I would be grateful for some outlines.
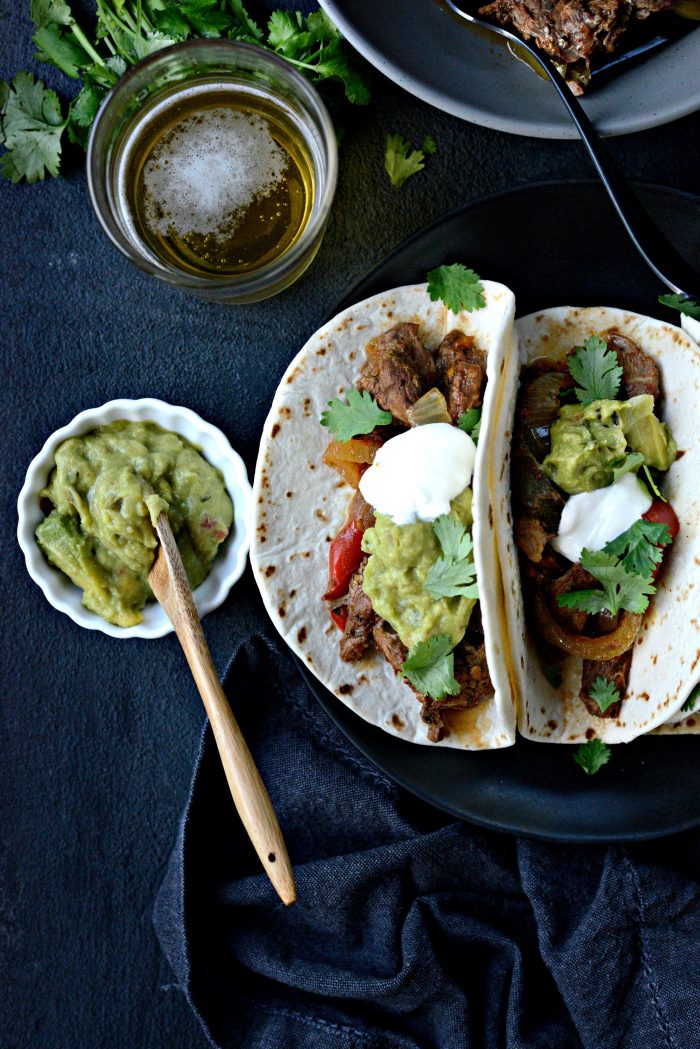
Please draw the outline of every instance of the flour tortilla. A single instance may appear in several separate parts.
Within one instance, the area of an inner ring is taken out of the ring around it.
[[[664,569],[635,647],[627,693],[618,719],[592,718],[578,698],[581,663],[572,656],[567,660],[562,687],[556,691],[545,678],[525,624],[517,555],[509,512],[508,458],[516,389],[503,402],[501,413],[493,419],[493,468],[500,479],[500,503],[497,518],[498,547],[505,579],[507,627],[516,675],[519,731],[528,738],[551,742],[579,743],[594,735],[609,743],[627,742],[679,716],[680,709],[700,673],[700,546],[698,539],[700,516],[700,430],[696,408],[700,402],[700,348],[680,328],[637,314],[606,307],[580,308],[558,307],[527,316],[516,323],[522,364],[544,356],[560,358],[590,335],[604,337],[612,328],[627,336],[655,359],[661,371],[664,398],[661,415],[671,428],[682,454],[665,476],[663,491],[674,507],[681,529],[665,559]],[[662,729],[673,733],[696,730],[695,719],[683,717],[684,727]]]
[[[321,599],[327,580],[329,543],[342,526],[352,491],[322,460],[330,435],[318,422],[327,402],[352,387],[359,378],[366,342],[400,322],[418,322],[424,342],[431,350],[455,327],[474,337],[487,358],[487,381],[473,483],[474,544],[489,667],[495,690],[494,698],[469,711],[455,712],[447,738],[435,745],[472,750],[509,746],[515,739],[515,716],[509,671],[509,655],[503,646],[502,593],[487,469],[491,422],[504,390],[513,387],[518,365],[513,342],[514,296],[505,286],[483,280],[487,307],[470,313],[451,314],[443,304],[430,301],[425,285],[402,287],[370,298],[344,311],[314,334],[290,364],[279,385],[264,427],[254,482],[254,526],[250,561],[266,607],[279,633],[321,683],[361,717],[395,736],[420,744],[428,744],[426,727],[420,718],[420,705],[414,694],[374,649],[355,665],[342,662],[339,653],[339,633]]]

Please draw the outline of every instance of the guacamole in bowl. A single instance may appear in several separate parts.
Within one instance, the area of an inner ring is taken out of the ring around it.
[[[158,545],[154,524],[160,511],[167,512],[201,616],[219,605],[243,571],[248,545],[249,485],[245,467],[222,433],[186,408],[174,407],[152,398],[135,401],[121,400],[82,413],[51,437],[31,465],[19,501],[18,536],[30,573],[52,604],[81,625],[116,636],[157,637],[173,629],[164,612],[153,600],[147,579]]]

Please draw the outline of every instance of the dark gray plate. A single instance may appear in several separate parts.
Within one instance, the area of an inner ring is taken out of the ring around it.
[[[442,110],[472,122],[503,131],[542,138],[577,138],[577,132],[551,87],[523,63],[513,58],[501,41],[494,43],[491,37],[468,26],[433,0],[320,0],[351,44],[373,65],[411,93]],[[588,114],[601,135],[615,135],[647,129],[675,120],[700,108],[700,31],[696,30],[635,64],[589,94],[584,103]]]
[[[614,748],[610,763],[590,778],[572,761],[573,748],[518,740],[514,747],[492,752],[469,753],[408,744],[362,721],[313,678],[300,663],[300,669],[325,710],[363,753],[403,787],[453,815],[500,830],[548,839],[590,841],[643,839],[678,831],[700,823],[700,738],[645,738]],[[382,290],[424,280],[426,271],[439,264],[461,261],[492,279],[506,283],[516,292],[519,315],[553,305],[612,305],[674,320],[674,315],[657,304],[658,285],[629,244],[599,183],[568,182],[533,186],[476,202],[448,214],[402,244],[345,297],[333,313]],[[700,198],[660,188],[639,189],[643,201],[682,252],[692,259],[700,254]]]

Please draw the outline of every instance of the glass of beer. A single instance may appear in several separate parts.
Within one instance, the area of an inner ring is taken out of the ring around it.
[[[326,225],[337,180],[337,147],[332,121],[316,90],[284,60],[258,47],[233,41],[197,39],[160,50],[125,73],[105,100],[93,125],[88,148],[87,173],[90,198],[98,218],[114,245],[142,270],[193,295],[224,303],[251,303],[280,292],[300,276],[316,256]]]

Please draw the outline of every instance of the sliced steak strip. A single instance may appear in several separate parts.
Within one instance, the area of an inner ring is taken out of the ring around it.
[[[363,562],[353,575],[350,581],[347,604],[348,616],[345,630],[340,640],[340,654],[342,659],[347,662],[355,662],[359,660],[371,643],[372,637],[372,629],[377,618],[373,610],[371,602],[362,589],[362,582],[366,557]]]
[[[590,695],[590,688],[598,677],[611,681],[622,698],[625,694],[633,653],[633,645],[627,651],[612,659],[604,661],[596,661],[584,660],[583,664],[580,697],[590,715],[602,718],[615,718],[619,716],[622,700],[613,704],[602,713],[597,703]]]
[[[560,595],[583,589],[595,589],[598,585],[595,578],[577,563],[572,566],[565,574],[553,580],[549,585],[549,592],[552,598],[551,609],[553,614],[560,623],[571,633],[582,633],[590,616],[585,612],[559,606],[557,599]]]
[[[545,548],[550,539],[554,537],[556,533],[547,531],[539,521],[531,517],[526,516],[519,519],[515,526],[514,533],[517,546],[531,562],[539,564],[542,560]]]
[[[474,707],[493,695],[493,686],[490,679],[483,642],[477,645],[462,641],[455,650],[455,679],[460,682],[461,688],[458,694],[437,700],[427,697],[416,689],[405,677],[404,682],[412,689],[421,705],[421,718],[428,727],[428,738],[434,743],[443,738],[445,729],[444,715],[450,711]],[[386,621],[378,620],[373,627],[373,638],[376,645],[395,671],[399,673],[409,653],[398,636]]]
[[[514,446],[511,475],[513,497],[520,510],[529,516],[539,521],[545,530],[557,534],[564,505],[564,500],[560,492],[547,476],[531,451],[525,447],[520,439],[521,435],[516,435]]]
[[[463,640],[455,650],[455,677],[461,686],[459,694],[440,701],[440,706],[447,708],[472,708],[483,702],[495,692],[491,681],[486,657],[485,644],[473,645]]]
[[[453,422],[457,422],[460,416],[471,408],[481,405],[485,373],[485,356],[483,351],[476,347],[474,338],[456,329],[444,337],[435,353],[438,372],[445,389],[448,409]]]
[[[407,411],[420,397],[424,389],[435,383],[436,373],[433,358],[423,345],[419,335],[419,325],[402,322],[369,342],[365,348],[366,360],[361,370],[361,377],[357,385],[358,389],[368,391],[385,411],[390,411],[395,418],[408,425]]]
[[[631,340],[617,333],[613,332],[607,335],[608,346],[615,351],[623,372],[619,395],[619,399],[623,400],[642,394],[650,394],[656,402],[660,393],[660,373],[655,361],[646,352],[642,350]]]

